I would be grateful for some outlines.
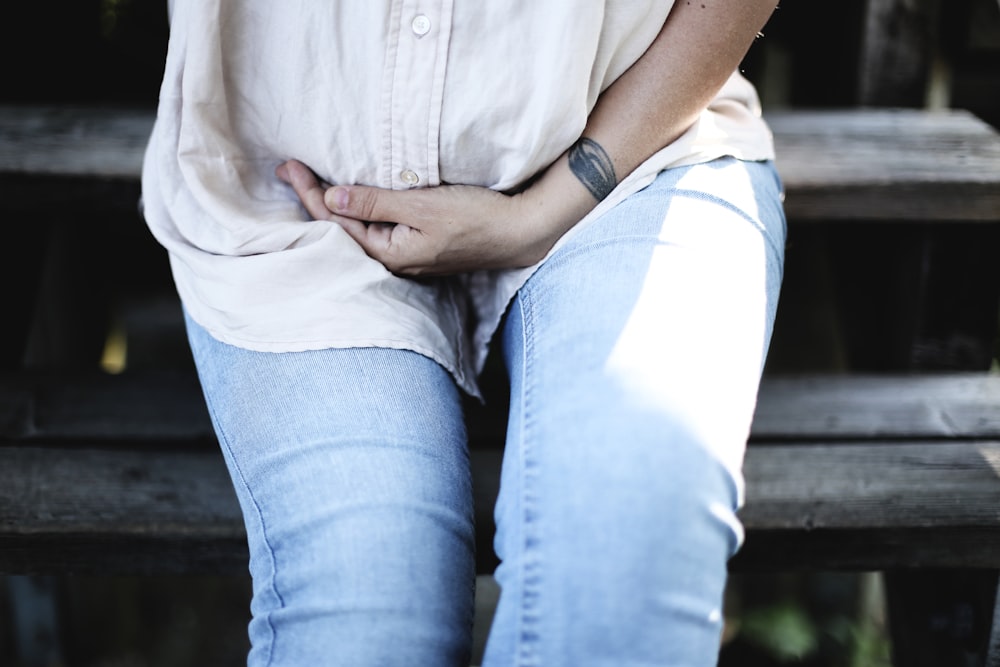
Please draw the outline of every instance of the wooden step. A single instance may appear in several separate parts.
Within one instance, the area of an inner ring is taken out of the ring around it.
[[[748,533],[746,544],[732,564],[738,570],[867,569],[920,566],[999,567],[1000,553],[1000,377],[983,373],[933,376],[798,376],[765,379],[746,462],[747,502],[741,514]],[[247,555],[241,518],[220,454],[213,447],[211,432],[194,377],[180,373],[124,374],[120,376],[77,375],[71,382],[58,375],[24,373],[0,377],[0,495],[0,572],[242,572]],[[473,465],[479,526],[490,527],[502,451],[488,443],[499,441],[498,433],[477,434],[473,423]],[[491,554],[482,553],[479,570],[488,572],[494,562]]]
[[[967,112],[956,110],[933,112],[912,109],[774,110],[765,115],[774,132],[779,170],[787,190],[786,209],[790,221],[821,221],[840,220],[997,222],[1000,218],[1000,135],[988,125]],[[134,207],[143,154],[154,117],[152,111],[102,108],[0,106],[0,194],[7,209],[32,209],[40,200],[52,204],[62,201]]]

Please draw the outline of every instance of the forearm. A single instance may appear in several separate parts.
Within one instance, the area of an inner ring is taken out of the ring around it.
[[[294,160],[279,167],[277,175],[292,186],[312,216],[337,222],[369,255],[400,275],[448,274],[479,269],[528,266],[542,259],[559,238],[603,200],[622,178],[657,151],[676,140],[695,121],[731,75],[770,14],[775,0],[677,0],[656,40],[636,63],[599,97],[580,140],[523,191],[513,197],[482,187],[454,185],[399,191],[362,186],[339,186],[325,190],[311,170]]]
[[[653,154],[676,139],[692,125],[735,70],[774,9],[775,0],[677,0],[658,36],[640,59],[602,94],[591,114],[581,140],[547,170],[525,195],[543,221],[541,227],[547,237],[540,245],[550,244],[598,204],[621,179]]]

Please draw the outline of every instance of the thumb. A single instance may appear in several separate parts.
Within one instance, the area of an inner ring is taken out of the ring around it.
[[[400,194],[392,190],[366,186],[337,186],[328,190],[325,194],[325,203],[330,210],[339,215],[366,222],[401,222],[401,217],[405,218],[405,209],[401,209]]]

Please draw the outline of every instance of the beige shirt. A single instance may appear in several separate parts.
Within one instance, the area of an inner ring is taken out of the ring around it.
[[[420,282],[393,276],[332,222],[311,220],[290,188],[274,177],[275,166],[290,157],[302,160],[327,182],[401,189],[451,183],[474,184],[502,190],[514,188],[550,164],[579,137],[600,93],[641,56],[660,30],[672,3],[659,0],[577,0],[573,2],[426,0],[175,0],[171,9],[171,33],[156,123],[146,154],[143,176],[144,214],[154,235],[168,249],[177,288],[188,313],[220,341],[252,350],[280,352],[337,347],[376,346],[414,350],[440,362],[464,389],[474,394],[488,344],[510,299],[535,268],[484,272]],[[755,90],[735,73],[713,104],[685,135],[646,161],[564,239],[649,182],[661,169],[730,155],[751,160],[772,158],[771,135],[760,117]]]

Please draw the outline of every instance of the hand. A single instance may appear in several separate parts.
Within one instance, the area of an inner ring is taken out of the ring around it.
[[[544,226],[534,221],[530,204],[520,195],[511,196],[482,187],[450,185],[415,190],[397,191],[365,186],[343,186],[327,187],[301,162],[291,160],[276,168],[277,177],[291,185],[307,210],[316,219],[331,220],[337,223],[371,256],[393,272],[404,276],[443,275],[490,268],[512,268],[528,266],[542,259],[558,237],[549,238]]]

